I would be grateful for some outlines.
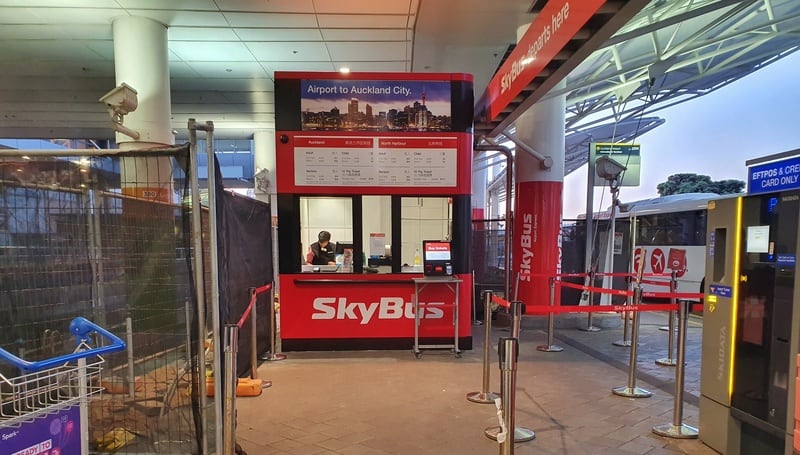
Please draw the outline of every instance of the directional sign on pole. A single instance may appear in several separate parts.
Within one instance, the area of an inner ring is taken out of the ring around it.
[[[606,156],[625,166],[626,170],[621,175],[621,179],[620,186],[640,186],[640,169],[641,165],[640,144],[620,143],[590,143],[589,160],[590,168],[590,172],[594,172],[594,165],[599,157]],[[607,183],[601,179],[594,179],[594,186],[603,186]]]

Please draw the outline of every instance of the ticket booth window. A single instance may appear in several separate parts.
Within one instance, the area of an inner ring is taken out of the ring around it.
[[[393,233],[392,226],[392,197],[388,195],[378,195],[374,196],[362,196],[363,211],[362,224],[363,229],[362,242],[366,262],[363,273],[392,273],[392,238]]]
[[[325,231],[330,232],[330,242],[339,247],[335,253],[337,264],[342,264],[344,260],[344,252],[341,247],[349,246],[352,248],[354,236],[353,223],[353,202],[351,197],[329,197],[300,197],[300,219],[302,251],[300,260],[302,265],[306,263],[306,256],[311,245],[318,240],[320,232]]]
[[[402,272],[415,273],[422,273],[421,252],[423,240],[451,240],[452,218],[452,205],[449,197],[401,197],[401,224],[402,228],[401,243],[401,254]]]

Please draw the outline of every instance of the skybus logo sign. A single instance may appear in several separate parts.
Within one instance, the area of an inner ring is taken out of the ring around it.
[[[414,319],[414,307],[413,302],[406,302],[400,297],[382,297],[379,302],[348,302],[346,297],[319,297],[313,300],[313,311],[311,318],[317,320],[347,319],[357,320],[363,325],[368,324],[373,318],[382,319],[398,319],[403,318]],[[435,307],[444,305],[444,302],[430,302],[426,303],[420,302],[420,319],[441,319],[444,315],[442,308]]]

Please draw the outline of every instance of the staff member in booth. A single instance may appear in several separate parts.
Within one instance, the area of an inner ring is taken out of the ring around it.
[[[319,231],[318,238],[318,242],[312,243],[306,256],[306,263],[309,265],[336,265],[335,252],[335,244],[330,242],[331,234],[327,231]]]

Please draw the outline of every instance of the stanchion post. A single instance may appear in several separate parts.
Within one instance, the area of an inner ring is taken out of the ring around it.
[[[562,347],[553,344],[554,320],[554,313],[551,311],[548,316],[548,324],[547,345],[540,345],[536,347],[537,350],[545,352],[559,352],[564,351]],[[555,307],[555,277],[550,277],[549,281],[550,283],[550,304],[551,310]]]
[[[670,311],[669,315],[670,321],[668,326],[663,326],[659,327],[659,331],[665,331],[669,330],[673,332],[677,329],[673,321],[677,318],[677,311]],[[671,274],[670,283],[670,293],[673,294],[677,292],[677,270],[672,270]],[[677,304],[677,299],[671,296],[670,303],[673,304]],[[669,343],[673,343],[673,339],[671,338]],[[670,349],[670,352],[674,352],[674,349]],[[672,353],[668,356],[672,359]],[[674,344],[669,345],[674,347]]]
[[[518,357],[518,339],[514,338],[502,338],[498,345],[498,354],[500,361],[501,385],[501,392],[505,398],[502,409],[503,426],[507,429],[511,428],[515,428],[515,410],[514,405],[515,401],[516,373]],[[513,455],[515,440],[511,438],[506,437],[500,442],[499,455]]]
[[[698,437],[698,429],[682,423],[683,413],[683,405],[685,370],[685,357],[688,311],[689,301],[681,300],[678,312],[679,317],[678,326],[678,349],[675,382],[673,420],[671,424],[666,424],[657,426],[652,429],[653,433],[666,437],[688,439],[693,439]]]
[[[652,396],[652,392],[636,387],[636,373],[637,349],[639,330],[639,311],[634,309],[633,313],[630,356],[629,363],[629,369],[628,382],[627,386],[619,387],[612,389],[613,394],[631,398],[640,398]],[[638,283],[634,290],[634,294],[633,298],[634,308],[639,308],[641,301],[641,285]]]
[[[592,289],[595,283],[595,271],[593,266],[589,273],[589,279],[588,302],[589,307],[594,305],[594,293]],[[587,327],[578,329],[589,332],[596,332],[601,330],[599,327],[593,326],[593,313],[589,310],[587,320]]]
[[[270,290],[269,303],[268,308],[270,309],[269,313],[270,321],[270,334],[269,332],[270,342],[269,353],[261,360],[274,361],[284,360],[288,357],[284,354],[276,353],[276,346],[275,348],[277,334],[276,331],[276,318],[274,292],[274,286],[270,286]]]
[[[223,455],[234,455],[235,449],[235,442],[236,390],[238,380],[236,362],[238,346],[238,326],[235,324],[229,324],[224,326],[224,357],[225,379],[223,393],[224,406],[223,423],[223,429],[224,433],[223,442]]]
[[[479,392],[472,392],[467,394],[467,400],[474,402],[484,404],[494,403],[496,398],[500,395],[489,391],[490,376],[489,361],[491,339],[491,306],[493,295],[491,289],[484,291],[484,325],[485,329],[483,365],[483,376],[482,387]]]
[[[613,345],[623,347],[630,347],[631,343],[628,337],[629,318],[628,317],[629,311],[622,311],[623,327],[623,338],[624,339],[612,342]],[[628,276],[626,279],[628,284],[627,283],[627,288],[629,292],[633,291],[633,284],[632,276]],[[624,306],[629,307],[632,297],[626,298]]]
[[[512,314],[511,328],[512,338],[518,344],[521,317],[523,305],[521,301],[512,301],[510,304],[510,310]],[[535,439],[535,433],[531,430],[525,427],[507,426],[505,428],[513,428],[514,434],[514,443],[525,442]],[[514,400],[514,396],[509,394],[513,394],[516,390],[512,387],[510,391],[501,389],[500,393],[504,397],[503,401],[504,411],[509,405],[511,408],[511,412],[513,412]],[[501,431],[501,427],[498,426],[485,429],[485,435],[491,439],[497,439],[497,434]],[[515,354],[514,375],[516,375],[516,356]],[[501,345],[507,338],[499,340]],[[501,358],[501,371],[503,362]],[[501,349],[499,345],[498,349]]]
[[[669,320],[667,329],[668,331],[668,352],[667,357],[655,360],[655,364],[666,366],[675,366],[676,362],[673,356],[674,349],[675,321],[675,311],[669,311]],[[672,273],[670,283],[670,303],[674,305],[678,302],[675,294],[677,291],[677,271],[673,270]]]

